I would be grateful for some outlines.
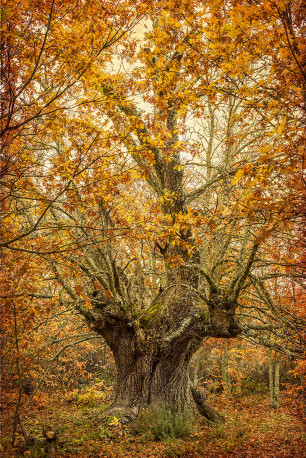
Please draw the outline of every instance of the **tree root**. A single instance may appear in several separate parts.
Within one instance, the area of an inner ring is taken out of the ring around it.
[[[103,414],[108,416],[106,417],[110,417],[114,416],[119,418],[121,425],[126,425],[134,421],[138,416],[141,409],[137,407],[132,407],[116,406],[110,405]]]
[[[192,385],[191,387],[191,391],[193,402],[193,406],[189,406],[193,410],[198,411],[207,421],[209,425],[219,425],[224,423],[224,417],[218,412],[214,408],[207,404],[205,396],[203,392],[198,386]],[[104,413],[109,417],[114,416],[118,417],[121,424],[127,424],[133,422],[138,416],[141,410],[142,410],[149,406],[149,404],[143,405],[142,408],[134,406],[135,407],[112,404]]]
[[[216,424],[223,424],[225,420],[223,416],[210,406],[206,403],[206,399],[204,394],[201,389],[195,386],[191,386],[191,392],[195,403],[198,410],[200,414],[210,422]]]

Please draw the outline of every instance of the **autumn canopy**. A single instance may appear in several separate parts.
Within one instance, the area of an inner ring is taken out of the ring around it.
[[[30,341],[18,347],[20,333],[30,334],[41,318],[61,313],[84,318],[88,329],[102,337],[112,351],[119,376],[112,410],[134,418],[147,404],[164,402],[200,410],[209,420],[218,420],[218,414],[206,404],[200,390],[189,381],[189,361],[207,337],[230,338],[238,336],[276,349],[296,361],[302,360],[305,349],[305,304],[302,297],[305,274],[305,228],[305,176],[303,170],[305,147],[305,6],[301,0],[209,0],[205,1],[65,0],[19,1],[5,0],[2,5],[1,224],[3,325],[7,336],[4,344],[21,355]]]

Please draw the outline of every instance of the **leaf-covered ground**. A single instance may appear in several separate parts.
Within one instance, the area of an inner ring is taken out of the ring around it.
[[[160,442],[156,442],[149,432],[137,433],[134,427],[125,428],[112,419],[101,422],[101,411],[104,407],[100,402],[94,406],[81,405],[56,398],[47,402],[37,401],[36,408],[24,417],[29,433],[42,437],[42,429],[47,426],[53,428],[57,433],[57,441],[47,446],[42,443],[32,448],[25,447],[23,438],[18,435],[14,449],[10,446],[7,428],[3,424],[2,456],[11,458],[20,456],[37,457],[47,456],[52,457],[187,457],[271,457],[279,458],[292,457],[306,457],[306,438],[301,411],[288,399],[283,399],[281,407],[276,410],[270,408],[268,397],[256,395],[245,397],[240,400],[228,400],[223,397],[212,397],[209,401],[225,414],[226,424],[218,428],[212,428],[197,424],[189,438]]]

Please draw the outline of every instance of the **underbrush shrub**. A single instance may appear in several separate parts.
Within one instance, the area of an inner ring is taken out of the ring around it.
[[[245,377],[247,378],[241,380],[241,390],[244,395],[257,394],[263,394],[267,392],[268,390],[268,386],[266,381],[259,381],[251,377]]]
[[[160,406],[153,406],[149,407],[141,413],[137,421],[137,430],[142,433],[146,433],[150,431],[154,439],[160,441],[179,438],[183,438],[189,435],[193,428],[193,417],[188,409],[182,409],[180,403],[175,409],[167,404],[163,404]]]
[[[106,395],[105,391],[101,391],[99,390],[95,387],[89,387],[81,393],[77,394],[76,399],[77,405],[94,407],[95,406],[101,401],[106,399]]]

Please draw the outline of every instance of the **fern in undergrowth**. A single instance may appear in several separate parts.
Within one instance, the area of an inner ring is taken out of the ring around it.
[[[82,393],[78,394],[76,399],[77,403],[77,405],[86,406],[84,405],[90,406],[92,407],[97,405],[100,401],[105,399],[106,395],[105,391],[101,391],[97,389],[94,387],[89,387]]]
[[[140,431],[145,432],[149,430],[152,434],[155,440],[163,440],[186,437],[190,434],[193,428],[192,415],[187,409],[182,410],[180,403],[175,409],[167,404],[163,404],[159,406],[150,407],[143,411],[138,420],[138,426]]]

